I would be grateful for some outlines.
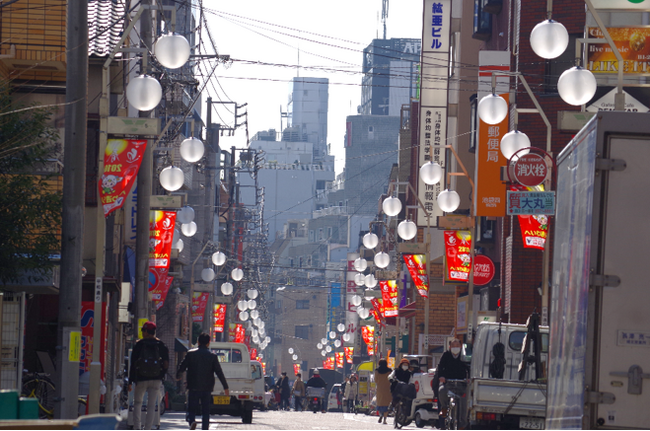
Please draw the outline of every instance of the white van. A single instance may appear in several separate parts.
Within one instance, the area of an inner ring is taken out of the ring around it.
[[[255,380],[252,375],[254,367],[250,359],[250,354],[247,346],[243,343],[223,342],[211,342],[209,346],[211,352],[217,355],[229,387],[230,397],[226,397],[221,383],[217,377],[212,394],[213,404],[210,409],[211,414],[227,414],[233,416],[240,416],[243,423],[248,424],[252,423],[252,414],[255,395]]]
[[[267,409],[268,403],[270,399],[270,393],[268,397],[265,394],[265,385],[262,365],[259,361],[255,360],[251,360],[251,365],[252,377],[254,380],[254,390],[253,401],[254,407],[259,409],[263,411]]]

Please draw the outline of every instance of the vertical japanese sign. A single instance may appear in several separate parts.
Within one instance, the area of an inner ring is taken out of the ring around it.
[[[445,252],[447,271],[446,275],[448,281],[464,282],[468,282],[471,260],[470,250],[472,239],[469,231],[444,231],[445,245]]]
[[[165,274],[163,282],[157,282],[152,290],[151,288],[153,302],[157,311],[162,307],[167,296],[171,285],[174,279],[174,277],[169,276]],[[150,289],[151,287],[151,271],[150,273]]]
[[[82,301],[81,318],[81,343],[79,369],[79,375],[89,372],[92,360],[93,350],[95,348],[94,335],[94,326],[95,322],[94,315],[94,301]],[[101,331],[101,337],[99,345],[96,347],[100,349],[101,372],[103,376],[105,360],[105,335],[106,337],[105,325],[100,323],[102,328]],[[102,313],[102,321],[106,320],[107,311],[105,301],[101,304],[104,309]]]
[[[545,246],[546,239],[548,234],[548,228],[549,220],[548,216],[539,214],[541,215],[517,215],[520,226],[524,248],[533,248],[543,250]],[[523,190],[533,190],[535,189],[516,185],[510,187],[512,191]]]
[[[213,315],[214,322],[214,331],[222,333],[224,329],[225,318],[227,306],[226,304],[214,304],[214,317]]]
[[[142,159],[146,146],[146,140],[137,140],[109,139],[107,145],[104,157],[104,171],[99,182],[99,194],[105,217],[114,211],[122,207],[135,181]]]
[[[204,318],[205,311],[207,304],[209,296],[209,292],[194,292],[193,294],[191,312],[192,310],[192,322],[203,322]]]
[[[398,295],[397,280],[388,280],[386,281],[381,281],[379,282],[382,295],[382,303],[384,310],[384,317],[394,317],[398,315]]]
[[[446,168],[447,111],[448,73],[450,42],[451,0],[424,0],[421,69],[420,113],[419,120],[419,166],[429,161],[436,161],[441,167]],[[431,226],[436,226],[438,216],[444,215],[436,203],[436,198],[444,186],[444,180],[439,184],[432,186],[427,185],[420,179],[418,183],[418,196],[431,216]],[[422,226],[427,226],[427,219],[423,210],[418,208],[417,225]]]
[[[409,255],[405,254],[404,256],[404,260],[414,283],[420,295],[424,298],[428,297],[429,284],[427,268],[426,255],[420,254]]]
[[[251,360],[255,360],[257,359],[257,355],[258,353],[256,348],[251,348],[250,351],[250,358]]]
[[[367,346],[368,355],[372,356],[374,353],[375,331],[375,326],[362,326],[362,337]]]
[[[490,125],[482,121],[475,113],[477,136],[475,156],[474,189],[475,195],[473,213],[477,216],[488,216],[501,217],[505,216],[506,206],[506,184],[501,179],[501,167],[506,165],[507,161],[501,152],[500,145],[502,137],[508,132],[509,122],[508,115],[500,124]],[[509,76],[497,73],[510,71],[510,51],[489,51],[479,51],[479,83],[477,97],[479,102],[484,96],[492,94],[492,73],[496,73],[496,85],[495,92],[509,102]]]
[[[346,307],[345,313],[346,331],[349,335],[351,339],[346,343],[355,344],[355,337],[359,324],[359,314],[356,312],[357,308],[352,302],[352,297],[357,294],[358,288],[354,280],[354,277],[357,273],[354,267],[354,260],[360,256],[356,253],[347,253],[347,260],[346,285],[345,301]]]
[[[323,364],[323,368],[329,370],[333,370],[334,368],[334,357],[328,357],[322,362]]]
[[[242,324],[236,324],[235,327],[235,337],[234,342],[240,343],[244,343],[245,339],[245,329]]]
[[[348,364],[352,364],[353,362],[354,347],[344,347],[344,352],[346,360],[346,361]]]
[[[155,268],[169,268],[174,229],[175,228],[176,212],[170,211],[156,211],[150,211],[150,231],[149,254],[149,266]]]
[[[336,352],[335,354],[336,364],[336,368],[341,368],[341,370],[344,366],[344,352]]]
[[[294,363],[293,365],[294,371],[294,375],[296,375],[300,373],[301,369],[301,365],[297,363]]]

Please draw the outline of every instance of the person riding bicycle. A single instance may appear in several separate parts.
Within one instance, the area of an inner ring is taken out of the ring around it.
[[[314,368],[312,377],[305,383],[305,387],[326,388],[328,384],[320,377],[319,368]],[[322,412],[325,413],[327,408],[327,401],[326,397],[323,397],[322,402]]]
[[[449,390],[447,383],[447,379],[462,380],[467,378],[468,370],[467,365],[461,361],[461,342],[457,339],[453,339],[450,343],[450,349],[443,354],[438,365],[437,371],[439,378],[439,395],[438,399],[441,406],[440,418],[443,422],[448,413],[449,405],[449,400],[448,396]],[[459,409],[460,413],[457,418],[461,427],[465,425],[465,398],[459,397]],[[456,387],[451,390],[458,395],[462,395],[465,389]]]

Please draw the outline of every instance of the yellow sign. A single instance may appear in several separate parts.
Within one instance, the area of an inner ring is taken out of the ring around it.
[[[143,325],[149,320],[146,318],[142,318],[138,319],[138,339],[143,339],[142,330]]]
[[[644,27],[622,27],[618,28],[606,28],[611,37],[623,60],[623,70],[625,74],[645,75],[650,74],[650,43],[647,43],[650,32],[650,28]],[[619,66],[616,57],[608,43],[592,43],[588,45],[586,68],[593,73],[606,73],[617,74]],[[603,34],[599,27],[589,27],[588,32],[589,36],[595,38],[604,38]]]
[[[69,337],[70,335],[69,344],[69,362],[80,362],[81,344],[81,331],[71,331]]]

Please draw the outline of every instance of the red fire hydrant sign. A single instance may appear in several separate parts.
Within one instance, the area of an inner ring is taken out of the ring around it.
[[[514,179],[520,184],[524,186],[531,187],[537,186],[543,182],[547,176],[548,170],[546,162],[541,155],[533,153],[529,153],[524,155],[523,155],[513,163],[514,167]]]

